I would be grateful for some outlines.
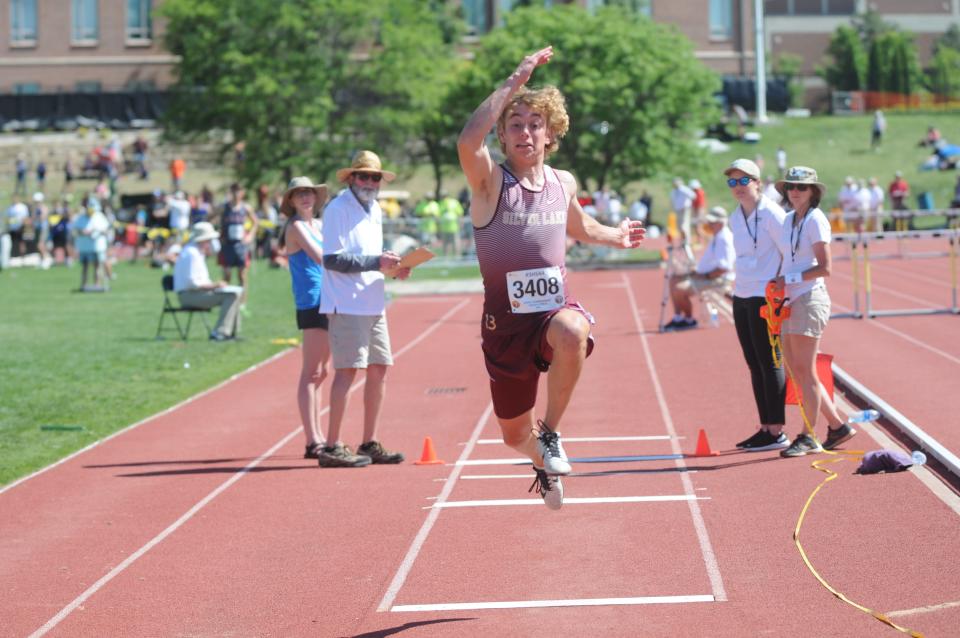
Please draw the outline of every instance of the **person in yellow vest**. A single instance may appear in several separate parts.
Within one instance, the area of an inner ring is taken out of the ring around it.
[[[419,219],[418,226],[421,243],[426,246],[434,245],[438,229],[438,220],[440,213],[439,203],[427,194],[418,203],[414,210],[415,216]]]
[[[443,253],[446,256],[450,255],[457,256],[461,255],[461,220],[465,214],[462,204],[455,198],[447,195],[439,203],[440,212],[439,219],[439,229],[442,243]]]

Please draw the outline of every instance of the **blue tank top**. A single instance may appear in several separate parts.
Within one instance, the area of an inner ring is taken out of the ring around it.
[[[315,308],[320,305],[322,276],[323,268],[313,260],[306,251],[301,250],[288,256],[289,269],[291,274],[292,288],[296,309],[301,310]],[[310,237],[322,250],[322,244],[313,233],[309,232]]]

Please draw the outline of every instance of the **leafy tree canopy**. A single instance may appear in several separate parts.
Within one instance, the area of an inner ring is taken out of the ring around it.
[[[511,73],[524,56],[550,43],[556,51],[550,63],[537,69],[530,85],[554,84],[564,93],[571,122],[570,130],[560,144],[556,164],[599,186],[609,182],[615,185],[700,165],[701,155],[694,142],[698,132],[719,116],[713,93],[719,89],[718,77],[695,58],[690,42],[673,28],[661,25],[618,7],[601,8],[593,16],[577,6],[558,6],[551,9],[535,8],[514,10],[507,16],[505,26],[486,35],[466,76],[459,100],[467,115]]]

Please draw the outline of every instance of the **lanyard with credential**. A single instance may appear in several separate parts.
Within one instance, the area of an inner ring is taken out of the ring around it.
[[[743,216],[746,229],[753,242],[754,249],[753,252],[756,256],[758,238],[759,208],[756,208],[753,213],[755,222],[754,232],[751,235],[749,228],[749,221],[746,212],[741,208],[741,212]]]
[[[795,255],[799,250],[799,246],[802,236],[802,232],[803,226],[809,214],[805,213],[799,225],[796,235],[796,241],[794,241],[794,231],[797,226],[796,224],[791,224],[790,248],[791,250],[791,260],[795,262]]]

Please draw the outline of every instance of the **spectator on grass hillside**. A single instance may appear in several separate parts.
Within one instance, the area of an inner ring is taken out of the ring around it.
[[[88,195],[83,203],[81,212],[74,222],[73,227],[75,245],[82,268],[80,291],[92,290],[87,286],[92,271],[95,290],[105,290],[104,275],[104,267],[107,257],[107,250],[109,223],[107,218],[103,213],[96,198]]]
[[[328,193],[326,184],[314,185],[309,177],[295,177],[289,184],[283,196],[281,210],[287,219],[280,240],[280,245],[287,253],[295,306],[297,326],[302,332],[302,363],[297,388],[297,404],[306,441],[304,458],[320,460],[324,440],[320,430],[320,388],[327,375],[327,363],[330,357],[329,324],[327,315],[320,313],[320,307],[323,273],[323,239],[321,217]]]
[[[778,201],[761,194],[759,166],[747,159],[737,159],[724,171],[731,193],[738,203],[730,218],[730,227],[733,237],[736,257],[733,305],[733,316],[738,340],[750,373],[751,383],[759,419],[759,429],[753,435],[738,443],[737,447],[750,452],[785,448],[790,444],[782,429],[785,423],[784,407],[785,391],[784,372],[777,362],[770,344],[766,322],[760,315],[760,309],[766,304],[765,291],[767,282],[777,274],[780,266],[780,256],[776,243],[781,233],[785,214]]]
[[[231,286],[225,281],[211,281],[205,258],[214,253],[213,242],[219,239],[219,235],[210,222],[200,222],[192,227],[189,242],[182,248],[174,266],[174,287],[182,306],[205,309],[220,307],[220,313],[216,324],[210,335],[210,340],[220,342],[234,339],[238,336],[240,325],[239,307],[242,289],[236,286]]]
[[[692,225],[692,229],[696,239],[696,243],[700,245],[702,238],[700,226],[703,222],[707,211],[707,197],[700,181],[696,179],[692,179],[689,183],[689,187],[694,193],[694,197],[692,205],[694,220]]]
[[[73,248],[71,238],[71,216],[68,203],[64,198],[58,204],[49,219],[50,227],[50,235],[52,246],[52,258],[55,263],[61,263],[71,267],[73,263]]]
[[[930,124],[924,137],[919,141],[918,146],[927,146],[934,147],[939,143],[942,138],[940,131],[934,126]]]
[[[230,187],[229,199],[223,206],[218,217],[221,235],[221,250],[219,254],[219,262],[222,268],[224,281],[231,283],[233,269],[237,269],[238,283],[242,290],[240,302],[240,313],[246,313],[245,307],[248,291],[248,276],[255,239],[259,226],[259,221],[250,205],[244,201],[246,190],[238,183],[234,182]]]
[[[781,451],[782,457],[794,457],[833,449],[853,436],[857,432],[843,420],[818,377],[816,361],[821,337],[830,317],[831,301],[824,281],[831,273],[831,229],[828,219],[818,207],[826,189],[813,168],[794,165],[776,185],[792,209],[787,213],[777,245],[782,256],[781,272],[773,280],[779,290],[785,288],[790,311],[782,325],[784,366],[802,396],[801,412],[805,426],[787,449]],[[828,435],[822,446],[813,435],[818,413],[822,413],[828,424]]]
[[[879,151],[887,126],[884,114],[881,110],[876,110],[874,114],[871,130],[871,148]]]
[[[63,193],[68,193],[72,191],[72,186],[76,176],[76,169],[75,160],[72,152],[68,152],[67,157],[64,162],[63,168],[64,176],[64,182],[61,191]]]
[[[184,177],[186,168],[186,163],[181,157],[176,157],[169,163],[169,170],[171,178],[171,182],[172,186],[171,190],[176,191],[181,189],[182,185],[182,181]]]
[[[6,226],[10,238],[12,250],[12,254],[16,256],[23,256],[26,251],[26,244],[24,240],[24,231],[30,215],[29,209],[25,203],[19,198],[15,197],[12,203],[6,212]]]
[[[335,372],[330,391],[330,410],[327,440],[317,463],[325,467],[359,467],[370,463],[393,464],[404,461],[403,454],[386,449],[378,439],[379,416],[385,392],[387,368],[393,364],[385,308],[384,270],[403,280],[409,276],[409,268],[397,270],[400,260],[396,254],[383,250],[382,211],[377,200],[382,181],[390,182],[396,177],[395,173],[383,170],[379,156],[370,151],[359,151],[349,167],[336,171],[337,180],[347,186],[330,203],[324,212],[323,280],[320,311],[328,315],[330,341]],[[346,409],[348,392],[360,368],[365,370],[363,438],[356,454],[340,440],[341,428]]]
[[[440,213],[439,229],[442,242],[443,255],[459,257],[461,253],[461,228],[464,210],[459,201],[448,194],[439,201]]]
[[[47,167],[45,162],[41,159],[37,164],[35,169],[36,175],[36,191],[43,193],[45,190],[46,184],[45,180],[46,180]]]
[[[32,214],[32,224],[35,232],[36,244],[40,257],[39,267],[43,269],[49,269],[52,263],[49,246],[50,236],[49,209],[46,204],[44,194],[40,192],[36,192],[33,196],[34,204]]]
[[[776,152],[776,160],[778,173],[781,178],[785,173],[787,168],[787,154],[785,150],[782,146],[779,146]]]
[[[954,190],[953,197],[950,207],[954,209],[960,208],[960,175],[958,175]]]
[[[901,171],[896,171],[894,180],[889,185],[888,190],[891,200],[891,206],[893,210],[905,210],[908,208],[906,204],[908,198],[910,194],[910,186],[904,178]]]
[[[168,224],[173,240],[179,242],[184,241],[190,227],[191,217],[191,206],[183,191],[178,190],[167,200],[168,216]]]
[[[27,164],[22,152],[15,157],[15,184],[13,194],[26,196],[27,192],[26,176],[27,174]]]
[[[642,199],[638,198],[629,207],[628,217],[632,220],[643,222],[647,221],[649,215],[649,211]]]
[[[422,199],[418,202],[414,209],[414,214],[418,219],[418,231],[421,243],[425,246],[431,246],[435,242],[438,230],[438,220],[440,213],[440,207],[438,202],[434,199],[430,193],[426,193]]]
[[[255,212],[259,225],[259,230],[256,237],[257,256],[262,259],[269,259],[277,249],[277,239],[281,232],[279,216],[277,209],[273,204],[273,202],[268,185],[262,184],[257,188],[257,206]]]
[[[712,290],[725,294],[733,284],[736,255],[731,231],[727,226],[727,212],[720,206],[713,208],[704,215],[704,220],[712,235],[712,239],[705,250],[693,272],[674,276],[670,282],[671,298],[675,314],[672,320],[665,326],[665,330],[683,330],[697,327],[697,322],[693,317],[693,297]]]

